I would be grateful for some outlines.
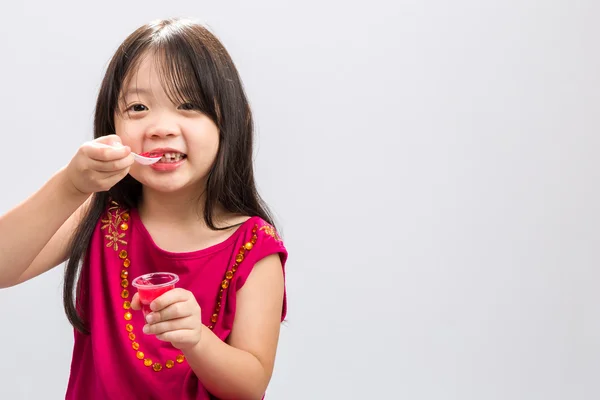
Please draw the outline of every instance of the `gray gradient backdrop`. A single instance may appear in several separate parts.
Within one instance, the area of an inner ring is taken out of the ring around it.
[[[0,177],[2,214],[37,189],[53,172],[68,161],[82,141],[90,139],[94,100],[108,59],[126,35],[142,23],[164,16],[191,16],[207,23],[228,47],[244,79],[256,115],[258,138],[256,165],[260,189],[277,214],[290,254],[288,267],[289,321],[283,328],[276,369],[267,399],[313,399],[590,400],[600,398],[600,291],[599,134],[599,2],[593,0],[319,1],[228,1],[56,2],[3,2],[0,6],[0,121],[3,167]],[[18,287],[0,291],[0,399],[63,399],[70,365],[72,333],[63,314],[61,300],[62,267]]]

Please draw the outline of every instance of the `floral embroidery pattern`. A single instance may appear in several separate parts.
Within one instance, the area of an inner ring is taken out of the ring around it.
[[[275,240],[280,241],[282,240],[273,226],[267,224],[267,225],[262,226],[259,231],[263,231],[267,234],[275,239]]]
[[[111,247],[117,252],[120,244],[127,245],[127,241],[123,240],[125,233],[119,233],[119,227],[120,225],[122,230],[126,230],[127,226],[128,214],[121,210],[116,202],[112,201],[107,213],[107,218],[100,221],[105,225],[100,226],[102,230],[108,229],[108,234],[104,235],[107,240],[106,247]]]

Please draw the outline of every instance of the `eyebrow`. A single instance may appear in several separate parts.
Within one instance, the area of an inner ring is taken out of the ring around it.
[[[122,97],[125,98],[134,94],[151,95],[151,91],[147,89],[143,88],[132,87],[127,89],[123,91],[123,93]]]

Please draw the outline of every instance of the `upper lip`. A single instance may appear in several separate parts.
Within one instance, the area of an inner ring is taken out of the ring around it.
[[[156,148],[148,151],[147,153],[163,153],[161,154],[170,153],[178,153],[185,154],[184,152],[171,148]]]

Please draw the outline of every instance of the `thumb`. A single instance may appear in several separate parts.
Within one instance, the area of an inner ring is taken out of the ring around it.
[[[139,294],[137,293],[136,292],[132,298],[131,304],[131,308],[136,311],[138,311],[141,309],[141,305],[139,299]]]
[[[99,137],[100,138],[95,139],[95,142],[104,144],[112,146],[122,146],[121,138],[118,135],[114,134],[110,134],[112,135],[107,135]]]

